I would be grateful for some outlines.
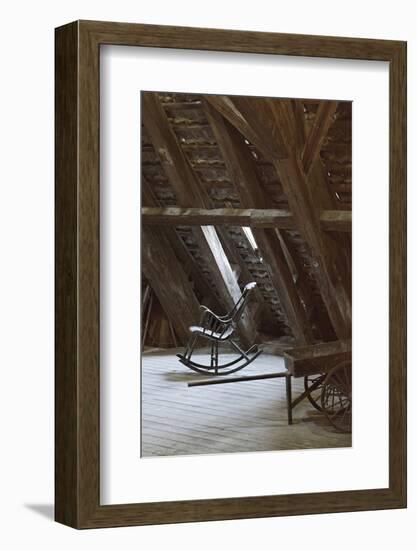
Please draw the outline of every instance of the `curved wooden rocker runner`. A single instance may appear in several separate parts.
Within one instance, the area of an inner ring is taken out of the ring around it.
[[[219,316],[203,305],[199,308],[203,310],[200,320],[199,325],[190,327],[191,336],[185,350],[184,354],[177,354],[180,362],[192,370],[199,373],[214,375],[224,375],[233,373],[242,369],[255,360],[263,351],[258,349],[256,344],[250,347],[247,351],[243,351],[239,346],[232,338],[234,334],[236,326],[242,316],[250,298],[252,292],[256,286],[256,282],[251,282],[246,285],[241,296],[230,312],[223,316]],[[211,352],[209,365],[202,364],[192,360],[192,357],[198,338],[202,338],[211,342]],[[237,358],[231,361],[219,364],[219,345],[228,343],[238,354]]]

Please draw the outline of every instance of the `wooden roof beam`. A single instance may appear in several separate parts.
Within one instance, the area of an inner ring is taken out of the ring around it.
[[[221,115],[227,120],[251,143],[264,153],[268,159],[283,158],[287,155],[285,143],[281,140],[281,135],[277,133],[272,120],[271,113],[264,99],[252,97],[234,97],[215,95],[205,95],[204,97],[207,103],[213,107]],[[255,108],[257,112],[263,112],[263,121],[252,118],[249,122],[245,116],[245,112],[253,111]],[[273,140],[266,139],[264,134],[274,136]],[[262,127],[265,122],[266,126]],[[209,121],[212,123],[213,119]]]
[[[317,326],[322,339],[326,341],[335,339],[335,334],[326,308],[320,308],[321,300],[313,290],[309,275],[305,270],[303,261],[303,257],[299,254],[296,246],[287,231],[279,231],[279,237],[284,243],[287,251],[291,258],[296,271],[296,285],[300,296],[306,307],[307,314],[313,325]]]
[[[336,210],[323,210],[320,215],[320,220],[321,226],[324,230],[328,231],[343,232],[348,232],[348,233],[352,231],[352,211]]]
[[[351,297],[344,282],[345,276],[340,268],[337,250],[320,226],[320,215],[311,195],[303,165],[295,150],[291,146],[293,139],[285,133],[290,121],[296,126],[293,109],[289,100],[274,101],[270,99],[246,98],[237,97],[232,99],[221,96],[206,96],[210,103],[249,140],[257,146],[275,165],[299,232],[310,247],[315,263],[315,273],[325,303],[335,331],[339,338],[349,337],[351,330]]]
[[[351,336],[351,297],[346,266],[344,259],[335,243],[322,229],[320,223],[320,213],[323,203],[316,200],[316,195],[312,194],[302,161],[290,147],[287,151],[287,158],[275,159],[274,163],[299,231],[310,247],[315,263],[315,275],[330,318],[337,336],[342,339]],[[283,119],[282,112],[297,125],[289,101],[284,100],[276,103],[269,102],[273,118],[276,126],[281,133],[281,138],[285,140],[285,125],[281,123]],[[323,179],[318,187],[325,189]]]
[[[294,336],[299,343],[308,343],[313,341],[313,337],[305,309],[301,301],[289,266],[280,242],[273,229],[262,229],[254,227],[253,232],[263,263],[276,290],[283,310],[289,325]],[[240,133],[217,112],[210,103],[205,103],[206,112],[228,170],[229,175],[239,196],[241,204],[246,207],[254,206],[261,209],[265,209],[267,202],[253,165],[253,161]],[[282,219],[286,216],[277,216]],[[263,210],[264,214],[269,211]]]
[[[259,228],[296,229],[293,217],[289,211],[280,209],[237,209],[231,208],[209,209],[168,207],[156,208],[142,207],[142,223],[146,225],[187,226],[203,226],[207,225],[222,226],[233,226]],[[352,211],[326,210],[321,213],[320,220],[322,228],[327,231],[351,232]]]
[[[199,266],[195,261],[185,245],[182,239],[174,227],[164,223],[165,224],[161,224],[160,230],[166,237],[179,261],[182,265],[186,274],[191,277],[197,291],[203,298],[205,304],[211,307],[220,308],[219,301],[213,290],[207,281]],[[142,208],[142,212],[145,210],[161,210],[158,206],[158,200],[153,191],[145,175],[142,173],[141,186],[141,194],[142,204],[147,206]],[[144,222],[143,214],[141,222]]]
[[[142,92],[141,96],[142,102],[142,119],[148,135],[160,160],[163,170],[175,192],[178,204],[184,207],[209,207],[208,197],[201,192],[195,180],[195,176],[189,163],[184,156],[174,133],[169,124],[167,116],[162,106],[157,93],[149,92]]]
[[[150,139],[173,188],[177,198],[177,203],[182,207],[191,207],[208,208],[212,205],[209,197],[200,188],[199,181],[183,152],[174,133],[169,124],[167,116],[162,106],[157,93],[142,92],[142,113],[143,121]],[[226,310],[230,310],[240,297],[241,292],[229,261],[224,251],[214,226],[194,227],[193,232],[201,253],[210,269],[216,286],[217,291]],[[241,319],[239,326],[239,332],[242,339],[245,343],[252,342],[256,337],[256,328],[246,312]]]
[[[189,326],[195,324],[199,317],[199,305],[187,276],[173,251],[169,241],[161,228],[149,228],[145,226],[142,230],[142,269],[145,276],[156,295],[163,309],[175,328],[176,333],[184,345],[189,339]],[[169,279],[169,285],[166,284]]]
[[[284,210],[243,209],[225,208],[212,209],[165,207],[166,208],[145,208],[142,208],[142,222],[147,225],[181,225],[190,226],[197,225],[202,226],[207,225],[224,226],[222,225],[245,227],[276,227],[288,229],[294,229],[293,217],[288,211]]]
[[[316,159],[318,159],[322,146],[331,125],[333,123],[338,104],[338,101],[322,101],[319,105],[314,121],[313,126],[309,133],[302,152],[302,162],[305,174],[308,176],[313,165]]]
[[[288,126],[301,137],[296,147],[291,148],[290,152],[296,151],[301,160],[306,177],[309,191],[316,213],[321,218],[321,227],[333,233],[324,236],[327,246],[331,248],[337,272],[341,275],[341,279],[348,301],[348,307],[351,303],[351,271],[352,267],[351,248],[351,236],[345,234],[351,231],[351,213],[349,217],[343,214],[338,217],[336,212],[344,210],[341,202],[337,200],[335,191],[329,183],[325,167],[320,157],[321,148],[334,121],[338,105],[338,101],[320,101],[312,126],[308,130],[303,110],[303,103],[299,100],[285,100],[278,102],[272,102],[271,106],[277,125],[280,126],[280,121],[289,121],[285,125],[281,124],[281,130],[287,137],[287,142],[292,133],[288,131]],[[348,147],[346,143],[346,154],[349,155]]]
[[[343,211],[343,204],[336,197],[336,191],[330,183],[325,167],[320,157],[320,152],[330,128],[334,121],[338,105],[338,101],[320,101],[312,126],[308,130],[304,114],[304,103],[299,100],[291,100],[292,112],[292,123],[300,137],[296,150],[301,159],[308,182],[308,187],[317,213],[321,213],[321,228],[330,231],[338,231],[330,235],[335,242],[329,244],[335,251],[334,257],[338,264],[337,271],[343,274],[343,283],[347,294],[351,296],[351,271],[352,267],[351,248],[351,235],[343,235],[351,230],[351,213],[349,218],[342,214],[338,218],[336,211]],[[289,102],[283,102],[284,109],[291,114]],[[349,154],[347,149],[345,154]]]

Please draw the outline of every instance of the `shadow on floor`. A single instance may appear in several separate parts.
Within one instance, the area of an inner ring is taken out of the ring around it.
[[[51,521],[55,520],[54,519],[54,505],[52,504],[24,504],[25,508],[26,508],[46,518]]]
[[[189,373],[187,372],[183,373],[177,372],[168,372],[163,374],[165,380],[175,382],[188,382],[194,380],[206,378],[210,376],[211,375],[199,375],[190,371]]]

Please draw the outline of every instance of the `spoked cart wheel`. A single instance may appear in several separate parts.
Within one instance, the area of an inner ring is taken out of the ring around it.
[[[334,367],[327,375],[324,380],[321,395],[321,407],[323,412],[334,427],[339,431],[345,433],[350,433],[352,430],[352,384],[351,361],[349,360],[341,363]]]
[[[326,377],[326,374],[315,374],[315,375],[304,376],[304,388],[307,393],[307,397],[310,402],[318,411],[322,412],[321,403],[321,395],[323,387],[323,383]]]

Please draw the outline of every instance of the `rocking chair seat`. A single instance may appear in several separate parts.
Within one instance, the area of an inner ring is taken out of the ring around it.
[[[200,326],[190,326],[189,329],[191,333],[200,335],[204,335],[204,337],[222,341],[222,340],[226,340],[230,337],[234,330],[233,326],[228,327],[222,334]]]
[[[237,324],[241,318],[247,305],[251,291],[256,287],[256,283],[252,282],[247,284],[243,290],[241,295],[233,307],[227,314],[219,316],[203,305],[199,306],[202,311],[199,323],[199,325],[191,326],[189,328],[191,335],[188,343],[183,354],[177,354],[180,362],[192,370],[199,373],[217,375],[224,375],[233,373],[238,371],[245,367],[256,359],[262,351],[257,349],[257,345],[252,345],[249,349],[245,351],[241,349],[237,343],[233,341],[233,337]],[[197,342],[199,338],[211,341],[211,345],[210,364],[202,364],[191,359]],[[219,362],[219,344],[224,344],[228,343],[237,357],[224,363]]]

